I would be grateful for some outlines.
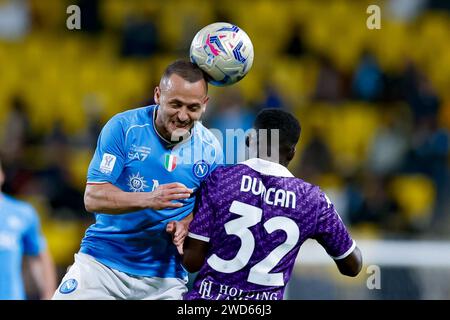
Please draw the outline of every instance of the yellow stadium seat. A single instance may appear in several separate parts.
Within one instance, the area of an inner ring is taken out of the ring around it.
[[[436,192],[435,186],[432,180],[425,175],[415,174],[409,175],[400,175],[394,178],[390,186],[389,190],[400,207],[402,215],[410,224],[414,225],[427,224],[431,218]]]
[[[49,250],[56,265],[61,266],[66,266],[73,263],[73,255],[78,251],[86,226],[77,221],[71,220],[61,220],[51,219],[53,220],[48,220],[42,228],[47,241]]]

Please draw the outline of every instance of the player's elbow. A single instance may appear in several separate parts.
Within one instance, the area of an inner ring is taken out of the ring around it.
[[[92,196],[92,191],[91,191],[87,188],[84,195],[84,204],[86,211],[91,212],[91,213],[96,212],[98,208],[97,207],[95,199],[93,195]]]
[[[204,262],[204,257],[199,250],[193,250],[187,246],[186,247],[186,243],[189,243],[190,239],[188,238],[185,240],[184,253],[182,257],[182,263],[185,268],[189,273],[193,273],[198,272],[201,268]]]
[[[193,273],[198,272],[202,267],[205,261],[207,252],[209,247],[208,243],[200,240],[194,239],[189,236],[185,238],[183,249],[184,253],[182,257],[182,263],[185,268],[188,272]]]
[[[355,247],[355,250],[347,257],[341,260],[336,262],[338,266],[340,273],[346,276],[352,277],[356,277],[360,272],[362,268],[363,263],[362,256],[361,252],[358,247]]]
[[[341,274],[345,275],[346,276],[352,277],[356,277],[360,272],[362,268],[362,265],[360,265],[360,266],[352,268],[344,269],[346,270],[341,270]]]
[[[201,269],[202,265],[202,263],[198,261],[195,260],[197,259],[189,258],[189,255],[185,255],[187,254],[185,253],[182,260],[182,263],[184,267],[189,273],[193,273],[197,272]]]

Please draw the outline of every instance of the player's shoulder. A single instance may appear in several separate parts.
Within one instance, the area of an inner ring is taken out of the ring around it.
[[[109,121],[111,123],[120,123],[123,127],[127,127],[135,125],[139,125],[150,124],[152,121],[152,116],[156,105],[150,105],[148,106],[142,107],[128,110],[118,113],[112,117]]]
[[[196,121],[194,129],[194,133],[197,139],[203,143],[209,144],[214,146],[218,148],[221,148],[220,144],[217,138],[210,129],[206,128],[200,121]]]
[[[296,185],[300,192],[307,194],[311,194],[317,196],[321,193],[322,193],[322,191],[318,185],[315,185],[315,184],[302,179],[303,178],[296,177],[291,178],[296,182]]]
[[[233,170],[232,166],[228,166],[223,164],[219,164],[208,176],[204,181],[204,183],[211,184],[216,184],[220,181],[224,181],[224,179],[228,173],[232,170]]]
[[[3,194],[4,198],[4,200],[9,208],[8,212],[13,212],[20,215],[24,218],[30,218],[36,214],[35,210],[33,206],[27,202],[8,195]]]
[[[313,203],[320,206],[324,205],[328,208],[331,203],[329,198],[326,194],[324,190],[318,185],[306,181],[300,178],[294,178],[298,180],[297,187],[299,192],[304,195],[304,200],[308,202]]]
[[[251,175],[252,169],[246,165],[242,161],[241,163],[229,165],[225,164],[220,165],[209,175],[208,180],[215,183],[217,182],[226,183],[236,181],[240,181],[243,175]]]

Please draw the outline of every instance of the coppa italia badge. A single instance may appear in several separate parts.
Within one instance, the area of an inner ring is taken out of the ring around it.
[[[165,157],[164,165],[166,169],[170,172],[171,172],[176,169],[177,163],[176,164],[177,159],[176,156],[170,154],[166,154]]]

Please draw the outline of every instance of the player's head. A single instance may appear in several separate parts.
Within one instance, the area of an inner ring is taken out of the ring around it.
[[[258,157],[260,157],[261,143],[268,143],[267,144],[267,150],[272,150],[272,143],[278,143],[279,161],[283,165],[287,166],[294,156],[296,149],[296,145],[299,139],[301,131],[301,127],[299,122],[291,113],[278,109],[267,108],[259,112],[255,119],[253,127],[256,131],[256,136],[252,138],[257,140],[258,153]],[[278,141],[271,141],[272,136],[270,130],[278,130],[279,137]],[[260,129],[265,129],[267,133],[267,139],[261,139],[260,143],[258,137],[261,132]]]
[[[159,132],[168,140],[174,140],[174,136],[178,137],[193,127],[195,121],[199,120],[205,111],[206,105],[209,99],[207,95],[208,87],[203,71],[197,66],[189,61],[177,60],[167,67],[162,77],[159,85],[155,88],[154,95],[155,102],[160,105],[157,114],[156,125]]]

